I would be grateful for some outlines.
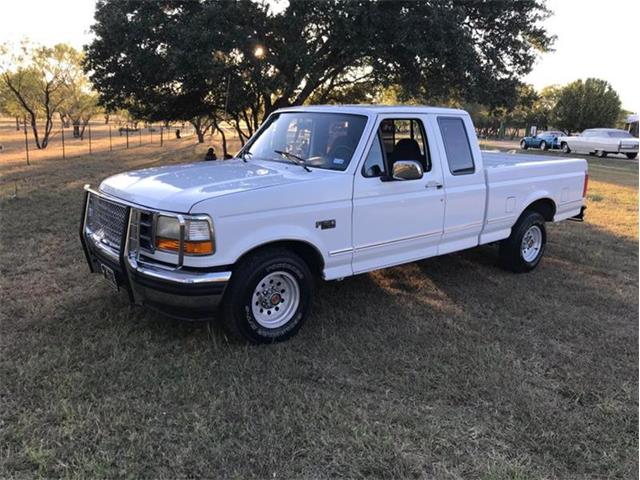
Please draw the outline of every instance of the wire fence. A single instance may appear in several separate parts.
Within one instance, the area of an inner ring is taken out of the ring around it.
[[[99,154],[143,146],[165,147],[174,142],[195,137],[195,129],[189,124],[147,124],[139,123],[92,121],[86,125],[75,126],[58,121],[53,124],[46,148],[38,148],[31,126],[25,119],[0,118],[0,162],[4,164],[24,163],[28,165],[35,161],[46,159],[65,159],[79,156]],[[44,125],[39,125],[38,132],[41,145]]]

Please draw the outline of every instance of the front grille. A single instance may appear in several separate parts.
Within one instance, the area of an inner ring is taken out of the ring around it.
[[[123,233],[126,227],[127,217],[127,207],[94,195],[90,195],[89,200],[87,216],[87,226],[89,230],[103,242],[119,251]]]
[[[139,232],[140,248],[152,252],[154,251],[153,234],[153,215],[148,212],[140,212],[139,221]]]

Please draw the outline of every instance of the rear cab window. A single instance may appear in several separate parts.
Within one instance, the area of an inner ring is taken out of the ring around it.
[[[459,117],[438,117],[438,123],[446,153],[449,169],[452,175],[458,175],[473,174],[475,171],[475,164],[465,125],[463,119]]]

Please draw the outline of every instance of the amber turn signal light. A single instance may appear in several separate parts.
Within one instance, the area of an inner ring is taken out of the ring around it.
[[[205,241],[184,241],[184,253],[188,255],[204,255],[213,253],[213,245],[212,241],[209,240]],[[160,250],[179,252],[180,244],[179,240],[170,239],[159,237],[156,240],[156,247]]]

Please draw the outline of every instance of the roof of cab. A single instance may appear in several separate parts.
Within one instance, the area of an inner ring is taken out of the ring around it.
[[[460,109],[415,105],[410,106],[406,105],[375,105],[365,104],[345,105],[338,104],[334,105],[312,105],[289,107],[282,108],[277,111],[295,111],[326,112],[360,114],[374,115],[379,114],[399,113],[406,114],[454,114],[458,115],[463,114],[467,115],[466,111]]]

